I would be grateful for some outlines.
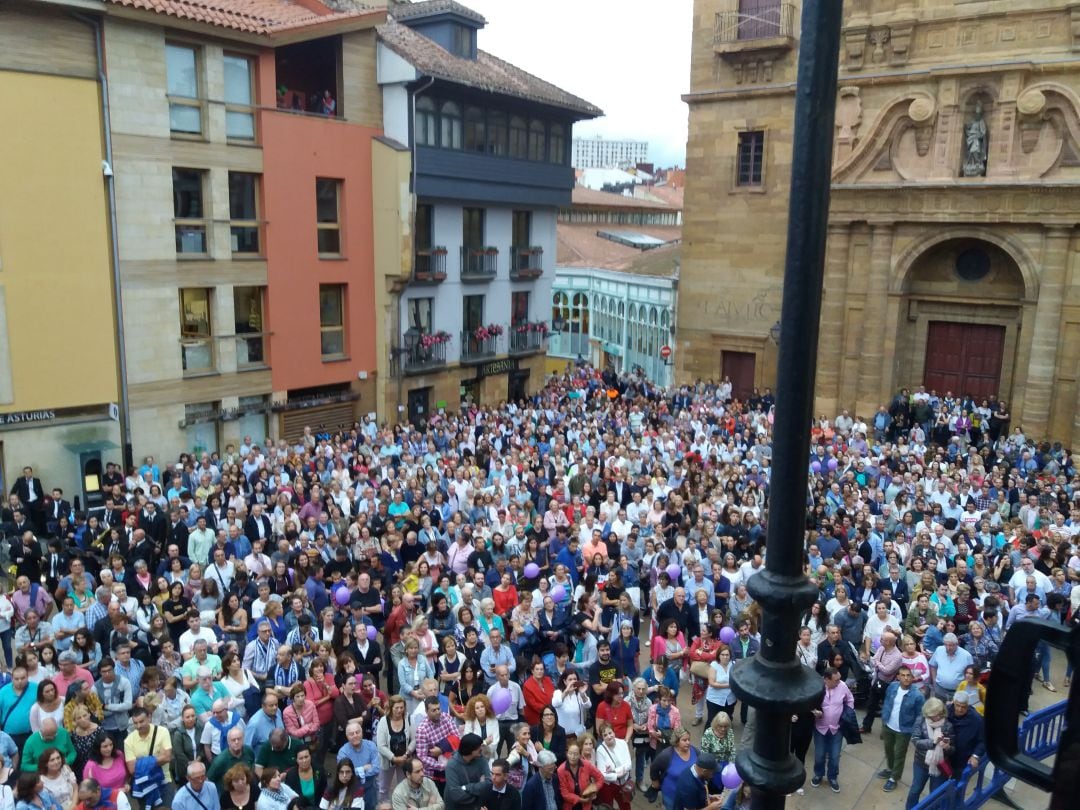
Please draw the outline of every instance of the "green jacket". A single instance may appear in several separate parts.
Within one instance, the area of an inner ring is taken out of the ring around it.
[[[57,729],[55,738],[51,741],[47,741],[42,738],[40,730],[29,737],[23,749],[21,761],[21,770],[35,773],[38,769],[38,759],[42,752],[51,747],[57,748],[64,757],[68,765],[73,765],[76,758],[76,752],[67,730],[61,727]]]

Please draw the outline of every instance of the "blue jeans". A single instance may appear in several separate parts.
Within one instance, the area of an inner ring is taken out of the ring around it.
[[[1037,653],[1040,660],[1042,677],[1043,681],[1050,681],[1052,654],[1049,644],[1045,641],[1040,641],[1037,648]]]
[[[814,763],[814,777],[819,779],[826,776],[831,781],[838,779],[842,737],[839,731],[823,734],[815,728],[814,735],[815,758]],[[826,772],[826,760],[828,760],[828,768]]]
[[[905,804],[905,810],[910,810],[918,803],[923,790],[929,780],[931,794],[947,780],[943,773],[931,777],[929,769],[917,760],[913,765],[912,783]]]
[[[654,752],[650,745],[648,743],[635,746],[635,777],[637,784],[643,780],[647,766],[651,760]]]

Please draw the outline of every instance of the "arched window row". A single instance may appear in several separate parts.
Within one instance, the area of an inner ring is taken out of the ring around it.
[[[499,110],[490,110],[474,105],[442,100],[421,94],[415,101],[414,139],[417,145],[467,151],[503,157],[565,165],[567,161],[567,128],[561,124],[534,118],[528,119]]]

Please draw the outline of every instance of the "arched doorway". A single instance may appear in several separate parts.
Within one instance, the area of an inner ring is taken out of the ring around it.
[[[1017,343],[1027,298],[1025,279],[1015,258],[1004,248],[989,241],[973,237],[943,239],[927,247],[912,263],[904,280],[897,357],[900,385],[925,385],[928,390],[971,396],[978,402],[998,397],[1011,398]]]

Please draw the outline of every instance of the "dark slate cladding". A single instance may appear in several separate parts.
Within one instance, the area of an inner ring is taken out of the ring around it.
[[[574,180],[574,169],[565,165],[489,156],[433,147],[417,147],[417,193],[423,198],[460,200],[493,203],[569,206]]]

